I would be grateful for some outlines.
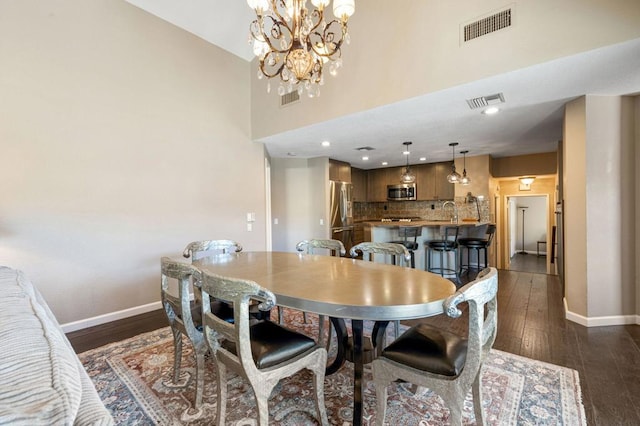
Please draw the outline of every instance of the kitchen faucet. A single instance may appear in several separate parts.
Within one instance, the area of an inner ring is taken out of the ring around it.
[[[444,210],[446,206],[450,204],[451,205],[453,206],[453,215],[451,219],[451,223],[458,223],[458,211],[457,206],[454,201],[452,201],[448,200],[450,201],[445,201],[442,205],[442,210]]]

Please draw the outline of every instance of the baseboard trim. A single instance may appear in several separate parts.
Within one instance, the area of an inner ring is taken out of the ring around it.
[[[134,307],[97,316],[63,324],[61,326],[64,332],[67,333],[91,327],[126,318],[160,309],[162,308],[162,303],[159,301],[143,305]]]
[[[640,325],[640,315],[620,315],[614,316],[592,317],[588,317],[569,311],[566,298],[563,299],[566,319],[584,326],[587,327],[615,326],[624,325]]]

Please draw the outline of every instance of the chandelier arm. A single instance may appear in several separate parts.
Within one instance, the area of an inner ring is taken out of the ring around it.
[[[293,34],[291,28],[283,21],[279,21],[272,16],[266,15],[268,16],[261,17],[253,21],[250,27],[250,35],[256,40],[266,43],[272,52],[285,53],[291,49],[293,42]],[[289,41],[290,40],[286,48],[282,49],[275,47],[271,39],[278,40],[287,39],[287,32]],[[267,35],[264,24],[264,18],[271,20],[271,35]],[[286,30],[286,32],[282,30],[283,26]]]
[[[330,28],[334,24],[341,25],[339,21],[333,20],[322,29],[322,33],[315,31],[311,32],[307,38],[313,51],[319,56],[330,58],[335,55],[341,56],[341,49],[344,39],[344,33],[343,31],[338,41],[334,41],[332,36],[335,36],[336,32]],[[317,50],[316,43],[312,42],[311,37],[313,35],[317,36],[322,41],[325,51]],[[329,51],[329,45],[331,44],[336,47]],[[314,27],[315,30],[318,27]],[[331,41],[327,41],[329,38]]]
[[[264,58],[259,60],[259,67],[262,73],[268,78],[273,78],[279,74],[284,81],[289,81],[282,78],[282,70],[285,65],[285,61],[280,61],[280,65],[274,72],[269,72],[265,67],[265,62],[269,56],[276,53],[272,51],[267,53]],[[278,64],[277,60],[275,63]]]

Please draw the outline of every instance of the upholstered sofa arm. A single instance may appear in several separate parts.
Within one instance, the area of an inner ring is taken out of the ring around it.
[[[67,425],[78,424],[113,425],[113,419],[102,403],[92,383],[55,318],[40,294],[22,272],[0,265],[0,339],[2,343],[0,353],[0,424],[35,425],[49,425],[56,424]]]

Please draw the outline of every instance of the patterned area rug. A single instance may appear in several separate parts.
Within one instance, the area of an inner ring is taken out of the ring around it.
[[[194,360],[188,340],[184,341],[181,379],[179,383],[172,383],[173,345],[169,327],[79,354],[105,405],[113,415],[117,425],[141,425],[212,424],[215,419],[216,399],[215,369],[208,359],[205,377],[204,404],[198,411],[191,406],[194,395]],[[483,406],[488,425],[586,425],[578,374],[573,370],[495,350],[492,351],[484,367],[482,381],[484,396]],[[422,426],[448,424],[448,411],[440,398],[427,389],[420,388],[415,393],[407,383],[389,387],[387,418],[389,424]],[[307,425],[316,424],[312,390],[312,374],[305,371],[282,381],[274,390],[269,403],[271,425]],[[339,371],[325,379],[325,402],[330,423],[336,425],[349,425],[352,418],[352,365],[348,361]],[[231,375],[228,386],[227,422],[232,425],[255,425],[257,416],[253,394],[247,383],[239,377]],[[375,424],[375,393],[369,368],[365,367],[364,379],[366,384],[363,398],[364,424]],[[317,316],[308,315],[310,323],[304,324],[299,313],[287,310],[285,316],[287,325],[314,336],[317,329]],[[475,424],[470,392],[465,405],[464,424]]]

